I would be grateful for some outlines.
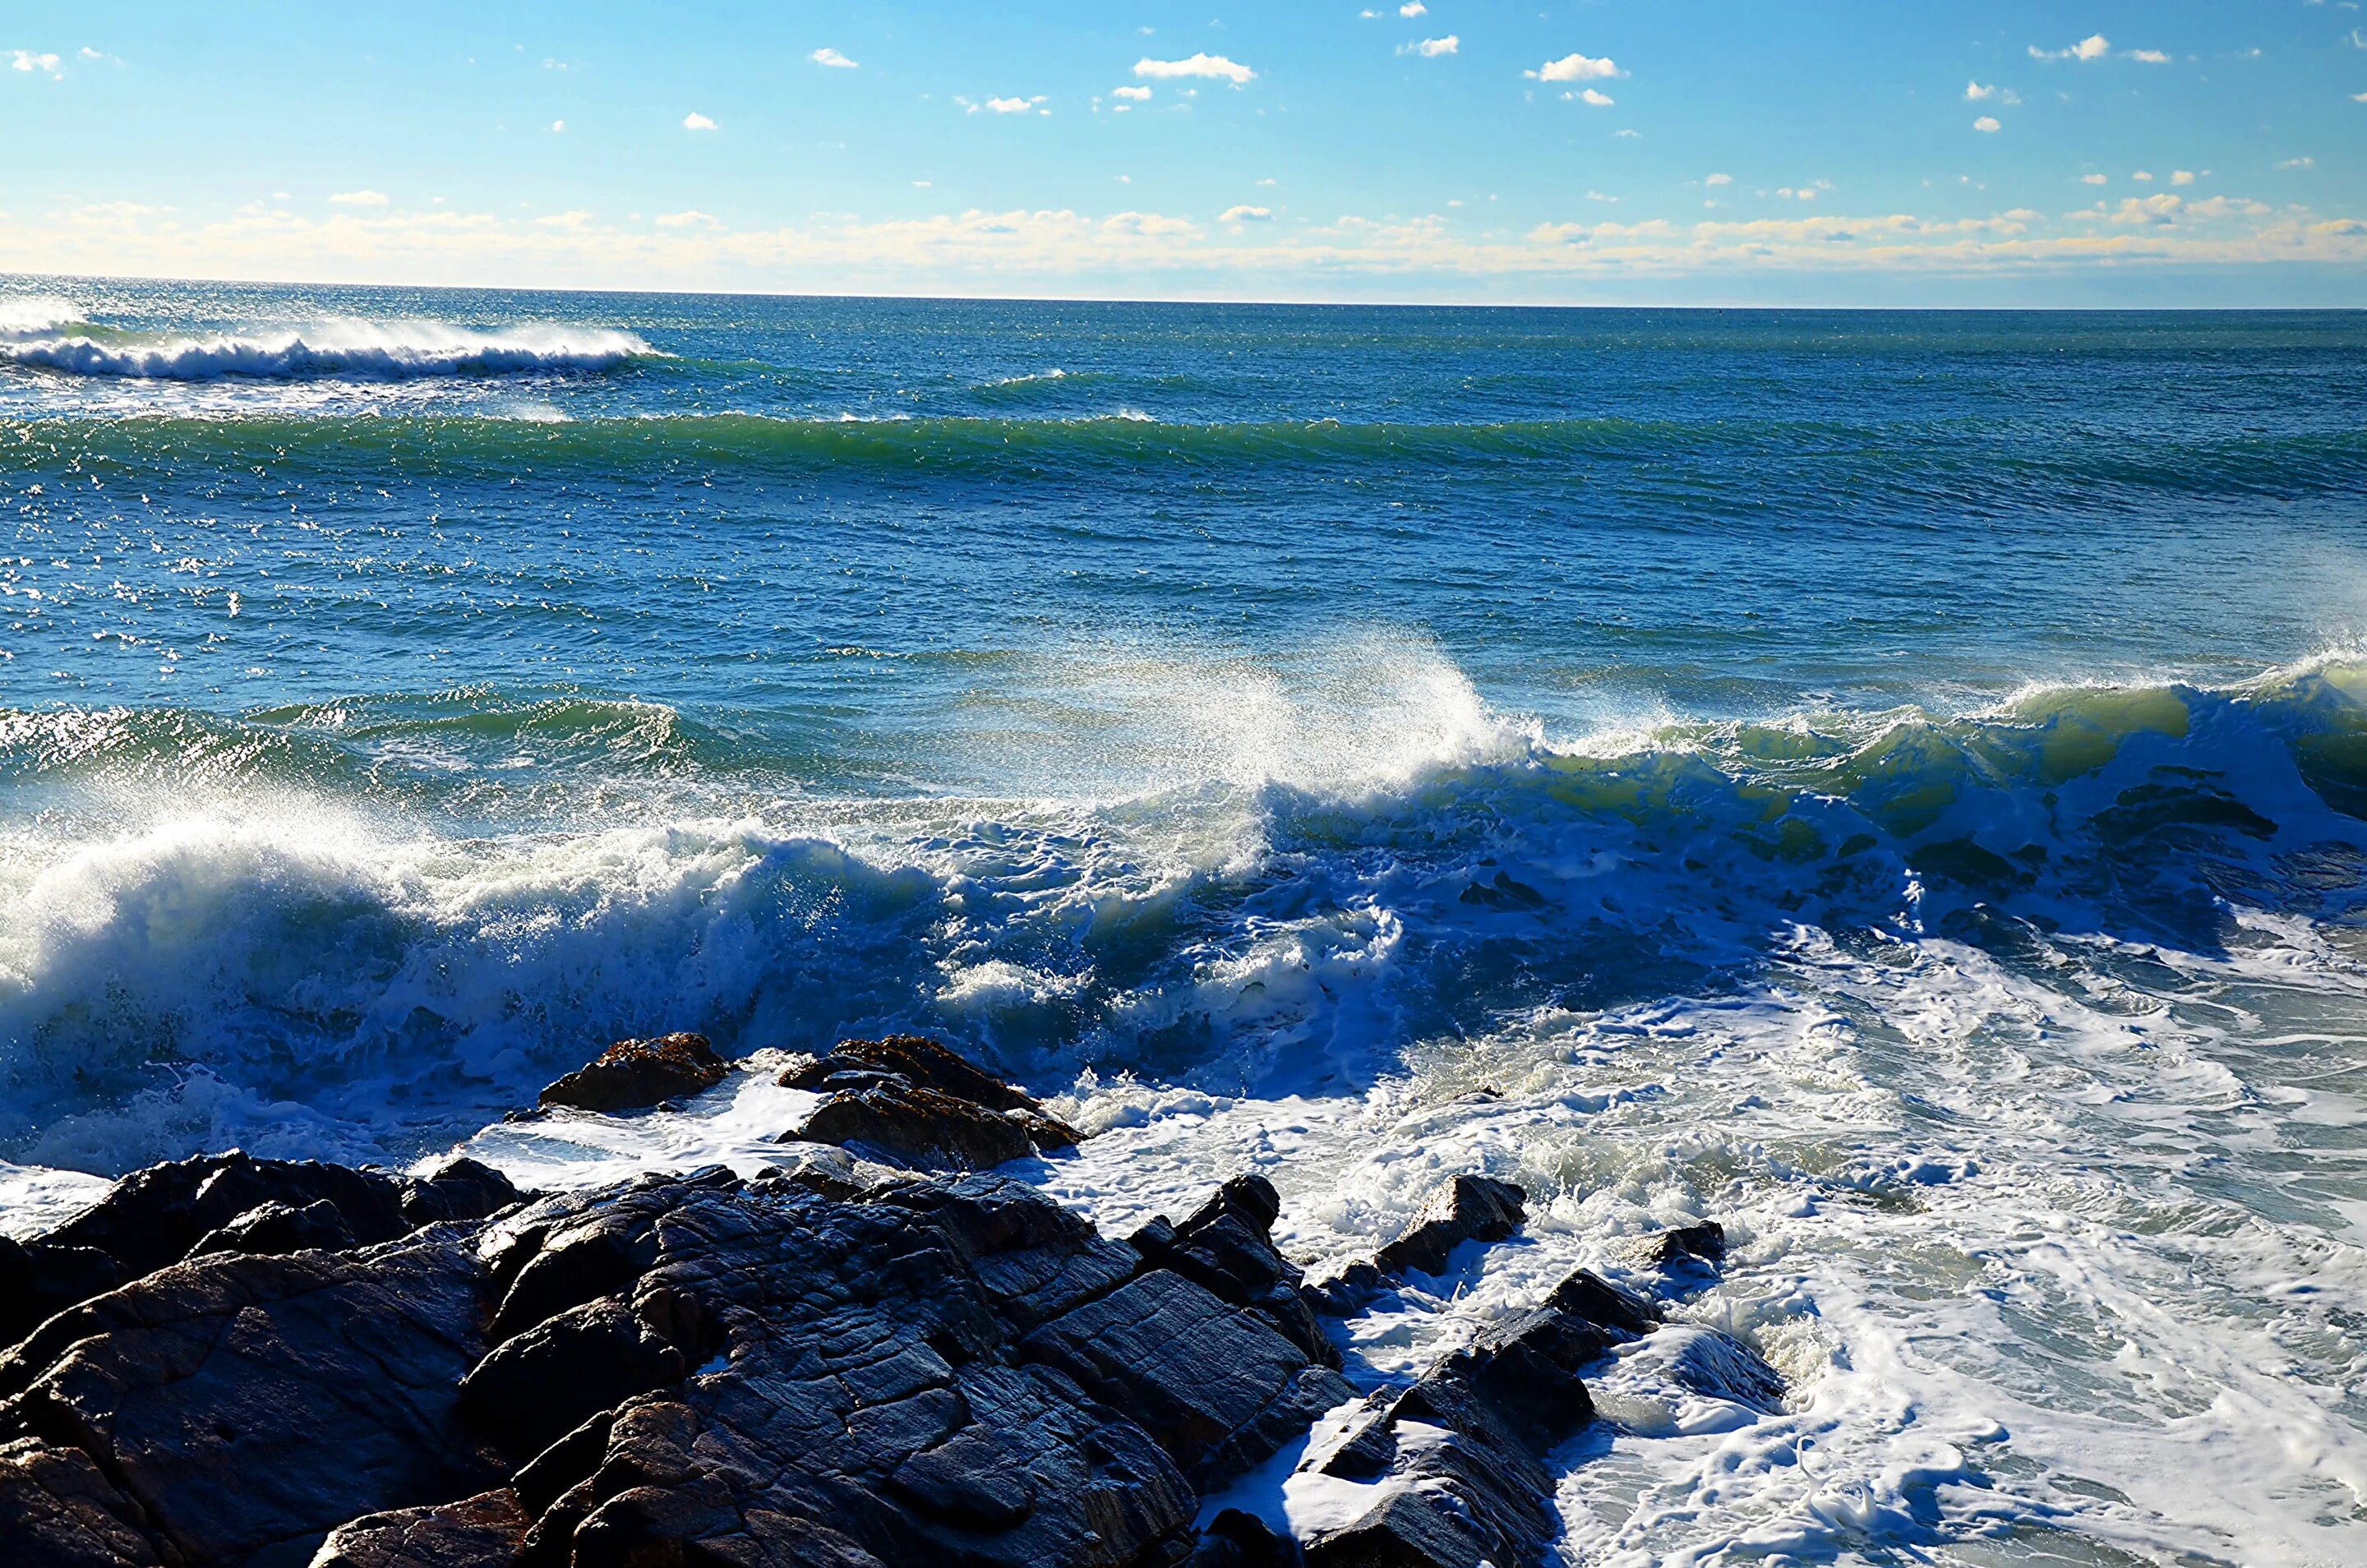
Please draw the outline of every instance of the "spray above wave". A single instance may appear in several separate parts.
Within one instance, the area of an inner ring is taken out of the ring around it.
[[[2212,965],[2244,951],[2259,920],[2343,919],[2367,854],[2367,670],[2325,660],[2244,688],[2057,688],[1976,718],[1896,717],[1845,732],[1806,722],[1670,728],[1655,743],[1609,751],[1555,750],[1475,712],[1434,725],[1426,763],[1380,747],[1365,768],[1327,767],[1251,715],[1240,735],[1270,760],[1227,758],[1202,780],[1099,803],[924,800],[814,809],[741,788],[557,831],[457,831],[376,815],[366,799],[253,787],[232,776],[193,811],[187,784],[157,778],[28,827],[0,858],[0,1140],[48,1162],[111,1169],[209,1140],[354,1156],[465,1130],[609,1036],[695,1025],[735,1049],[826,1046],[838,1032],[925,1027],[1056,1082],[1090,1063],[1239,1084],[1362,1079],[1424,1041],[1479,1038],[1538,1010],[1593,1010],[1740,985],[1806,928],[1908,949],[1936,937],[2016,951],[2038,942],[2147,947]],[[454,728],[450,713],[363,725],[362,744],[405,747]],[[539,722],[606,729],[607,715],[553,712]]]
[[[0,312],[0,362],[83,376],[201,382],[231,377],[263,379],[332,378],[393,380],[425,378],[606,370],[655,353],[638,334],[608,329],[530,323],[483,332],[431,321],[329,320],[292,328],[194,334],[132,333],[90,327],[61,301],[36,301],[18,311],[19,321]]]

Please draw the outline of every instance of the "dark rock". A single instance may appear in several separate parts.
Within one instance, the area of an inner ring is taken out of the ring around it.
[[[1036,1150],[1049,1152],[1072,1146],[1079,1141],[1078,1132],[1047,1114],[1038,1101],[932,1040],[910,1035],[842,1042],[827,1055],[784,1072],[780,1084],[830,1096],[802,1128],[785,1138],[863,1145],[900,1160],[925,1166],[986,1168]]]
[[[488,1217],[527,1198],[502,1172],[467,1156],[454,1156],[433,1167],[425,1178],[403,1182],[401,1203],[404,1218],[414,1227],[432,1223],[473,1220]]]
[[[56,1313],[117,1286],[123,1273],[111,1257],[92,1247],[21,1242],[0,1235],[0,1344],[13,1344]]]
[[[88,1455],[74,1447],[51,1447],[33,1437],[0,1443],[0,1561],[51,1568],[151,1568],[163,1562],[141,1506],[117,1488]]]
[[[277,1201],[262,1203],[199,1240],[191,1249],[190,1257],[219,1253],[279,1254],[308,1250],[345,1250],[359,1244],[334,1203],[323,1200],[299,1208]]]
[[[1271,1529],[1263,1519],[1237,1509],[1221,1509],[1206,1526],[1189,1563],[1189,1568],[1297,1568],[1304,1560],[1296,1540]]]
[[[1306,1285],[1303,1295],[1314,1312],[1341,1318],[1355,1314],[1371,1303],[1387,1285],[1380,1269],[1369,1260],[1354,1260]]]
[[[1270,1235],[1280,1211],[1280,1198],[1269,1180],[1260,1175],[1235,1177],[1179,1225],[1157,1217],[1129,1238],[1148,1265],[1172,1269],[1231,1303],[1255,1309],[1313,1360],[1336,1369],[1341,1363],[1339,1350],[1322,1332],[1301,1292],[1302,1272],[1280,1254]]]
[[[273,1201],[298,1210],[317,1201],[332,1202],[352,1235],[364,1246],[392,1240],[415,1228],[402,1211],[408,1182],[384,1172],[323,1164],[259,1159],[233,1151],[154,1166],[121,1179],[95,1204],[43,1238],[52,1245],[92,1247],[113,1258],[126,1279],[137,1279],[181,1258],[204,1238],[253,1210]]]
[[[1703,1264],[1714,1267],[1724,1260],[1727,1244],[1722,1225],[1712,1220],[1693,1225],[1671,1229],[1654,1238],[1648,1258],[1653,1265],[1664,1269],[1683,1264]]]
[[[1026,1126],[1012,1114],[995,1111],[924,1088],[889,1079],[863,1089],[832,1094],[791,1136],[794,1140],[851,1145],[918,1165],[983,1169],[1030,1155],[1036,1147]]]
[[[501,1345],[476,1366],[460,1383],[461,1404],[480,1424],[501,1434],[519,1452],[540,1452],[599,1411],[613,1409],[629,1396],[680,1383],[690,1369],[679,1348],[651,1330],[618,1300],[602,1299],[563,1311]]]
[[[548,1086],[538,1099],[541,1107],[561,1106],[597,1112],[645,1109],[669,1098],[697,1094],[722,1081],[729,1068],[703,1034],[679,1032],[646,1039],[616,1042],[598,1059]]]
[[[1156,1269],[1037,1328],[1022,1342],[1022,1352],[1059,1367],[1094,1397],[1128,1412],[1201,1486],[1221,1482],[1264,1460],[1322,1413],[1354,1397],[1353,1388],[1258,1317],[1233,1310],[1214,1294],[1171,1270]]]
[[[74,1517],[86,1524],[108,1514],[148,1537],[155,1558],[199,1568],[293,1551],[359,1515],[469,1495],[500,1480],[492,1455],[451,1422],[456,1383],[481,1351],[488,1280],[471,1250],[448,1234],[432,1230],[395,1246],[357,1253],[266,1257],[229,1254],[196,1259],[130,1284],[51,1319],[0,1362],[0,1433],[34,1440],[39,1450],[13,1446],[17,1475],[77,1474],[76,1452],[94,1461],[124,1503],[88,1494]],[[0,1520],[0,1561],[26,1560]]]
[[[1625,1293],[1580,1269],[1534,1311],[1469,1349],[1452,1354],[1403,1391],[1376,1393],[1351,1420],[1342,1438],[1306,1462],[1324,1473],[1365,1483],[1385,1483],[1381,1498],[1362,1517],[1306,1544],[1308,1568],[1467,1568],[1483,1562],[1507,1565],[1535,1563],[1558,1529],[1545,1456],[1594,1418],[1592,1401],[1574,1369],[1632,1323],[1651,1324]]]
[[[1457,1177],[1424,1206],[1406,1233],[1378,1251],[1375,1262],[1383,1274],[1398,1274],[1411,1270],[1434,1275],[1444,1271],[1455,1248],[1466,1241],[1496,1242],[1512,1235],[1524,1222],[1524,1192],[1517,1186],[1483,1177],[1465,1175]]]
[[[532,1520],[513,1491],[504,1487],[450,1503],[364,1516],[334,1530],[312,1559],[309,1568],[493,1568],[511,1562]]]
[[[901,1035],[875,1040],[845,1040],[823,1057],[784,1073],[778,1080],[783,1087],[829,1092],[844,1088],[862,1089],[889,1077],[991,1110],[1042,1111],[1040,1104],[1023,1091],[984,1071],[939,1043],[921,1036]]]

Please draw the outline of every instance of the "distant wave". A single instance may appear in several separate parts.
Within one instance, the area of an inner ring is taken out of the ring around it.
[[[655,352],[637,334],[606,329],[533,325],[481,333],[433,321],[328,321],[291,329],[200,335],[133,333],[90,328],[62,301],[37,300],[0,309],[0,361],[86,376],[191,381],[233,377],[260,378],[342,378],[392,380],[431,377],[605,370]]]
[[[81,309],[71,301],[54,297],[35,295],[0,296],[0,344],[18,343],[28,339],[53,336],[61,328],[82,322]]]

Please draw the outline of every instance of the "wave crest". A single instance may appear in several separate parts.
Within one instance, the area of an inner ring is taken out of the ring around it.
[[[0,312],[0,362],[89,376],[193,382],[235,377],[266,379],[335,378],[391,380],[425,378],[607,370],[656,352],[636,333],[608,329],[528,324],[483,333],[428,321],[377,321],[338,319],[279,331],[161,336],[87,330],[68,333],[56,329],[80,321],[50,308],[63,302],[36,301],[21,312],[21,325]]]

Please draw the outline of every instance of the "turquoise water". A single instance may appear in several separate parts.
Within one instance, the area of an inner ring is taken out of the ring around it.
[[[738,1055],[919,1027],[1000,1062],[1105,1133],[1048,1179],[1116,1216],[1258,1164],[1275,1174],[1310,1257],[1387,1234],[1441,1169],[1488,1168],[1546,1193],[1532,1247],[1361,1334],[1374,1366],[1420,1357],[1572,1260],[1616,1269],[1634,1230],[1710,1212],[1741,1242],[1715,1308],[1776,1354],[1803,1393],[1782,1419],[1625,1406],[1622,1443],[1565,1487],[1573,1562],[1934,1551],[1949,1561],[2351,1561],[2367,1540],[2367,1100],[2358,894],[2367,853],[2367,319],[2360,316],[1319,309],[479,293],[17,280],[0,309],[0,1159],[102,1175],[200,1146],[401,1160],[463,1140],[546,1173],[740,1145],[727,1107],[540,1147],[479,1130],[612,1037],[697,1027]]]

